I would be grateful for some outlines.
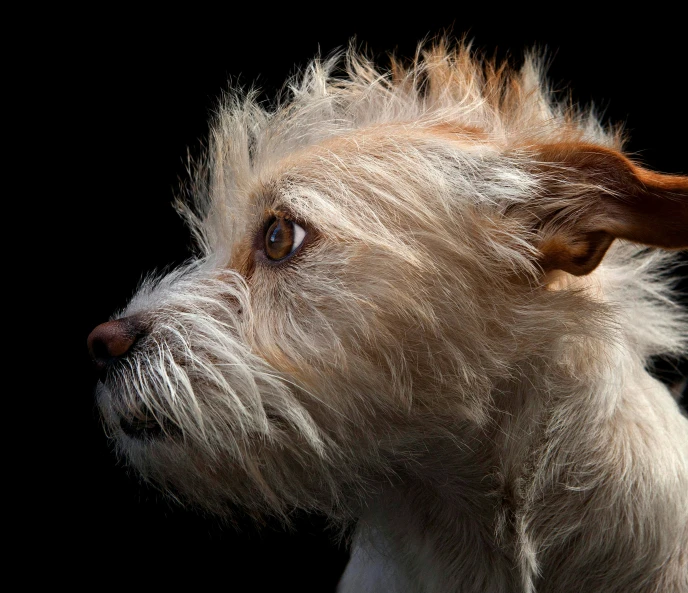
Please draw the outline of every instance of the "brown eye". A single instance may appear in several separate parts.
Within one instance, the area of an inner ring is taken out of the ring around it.
[[[277,217],[268,228],[265,237],[265,252],[268,258],[272,260],[278,260],[283,259],[295,251],[303,241],[306,233],[304,229],[299,225],[290,220],[283,218]]]

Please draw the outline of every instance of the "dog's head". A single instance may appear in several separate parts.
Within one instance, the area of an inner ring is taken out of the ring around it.
[[[512,378],[523,361],[552,354],[565,336],[594,334],[606,312],[603,298],[593,298],[565,278],[590,277],[616,238],[667,248],[688,246],[688,180],[648,172],[621,155],[619,140],[583,113],[561,110],[549,100],[531,60],[517,73],[475,61],[467,50],[449,51],[440,45],[407,68],[397,63],[386,74],[353,53],[347,57],[347,77],[331,78],[335,62],[314,63],[292,91],[291,101],[268,114],[251,98],[229,100],[216,120],[207,158],[197,170],[193,204],[182,206],[203,252],[197,260],[161,278],[145,281],[125,311],[92,332],[88,345],[103,374],[97,397],[106,428],[127,460],[146,477],[219,513],[234,502],[251,512],[283,511],[291,505],[332,510],[362,495],[428,449],[431,439],[454,435],[460,426],[482,426],[490,417],[495,386]],[[644,355],[678,342],[644,332]],[[639,256],[637,248],[614,247],[619,271]]]

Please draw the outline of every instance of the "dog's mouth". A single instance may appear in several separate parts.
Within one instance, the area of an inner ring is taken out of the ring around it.
[[[97,386],[97,400],[102,413],[111,427],[117,432],[117,426],[123,434],[132,439],[143,441],[149,441],[175,437],[181,434],[181,429],[162,412],[154,414],[143,402],[131,403],[125,403],[120,391],[119,378],[115,368],[111,368],[104,373]]]
[[[134,439],[145,440],[154,440],[173,437],[180,433],[179,428],[173,423],[167,419],[158,419],[149,413],[144,413],[134,416],[120,416],[119,422],[119,426],[123,433],[129,437]]]
[[[164,435],[164,434],[161,424],[154,419],[150,418],[141,419],[135,418],[128,419],[122,416],[119,421],[119,425],[124,434],[132,438],[142,439],[147,438],[151,439],[158,438]]]

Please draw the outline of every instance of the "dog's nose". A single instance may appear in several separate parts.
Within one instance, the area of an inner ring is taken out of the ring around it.
[[[124,356],[131,348],[137,339],[143,332],[142,323],[134,317],[127,317],[104,323],[95,328],[88,337],[87,343],[90,355],[96,367],[102,372],[113,363]]]

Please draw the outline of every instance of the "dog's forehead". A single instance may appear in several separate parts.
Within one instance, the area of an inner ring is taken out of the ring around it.
[[[358,159],[374,158],[381,163],[387,161],[391,164],[406,150],[420,150],[450,144],[456,148],[463,148],[468,151],[484,149],[489,146],[488,134],[476,127],[453,122],[434,123],[420,120],[418,121],[406,121],[369,125],[333,135],[295,150],[281,158],[277,170],[287,171],[300,170],[304,166],[317,171],[321,163],[328,165],[334,164],[327,157],[346,159],[348,164]],[[346,175],[347,171],[338,169],[338,174]]]
[[[337,190],[356,186],[361,199],[366,199],[365,185],[375,186],[380,177],[393,194],[397,185],[390,176],[396,176],[402,184],[405,177],[417,177],[418,170],[408,166],[416,162],[418,167],[422,167],[421,157],[442,151],[456,155],[461,154],[468,160],[482,157],[497,150],[486,132],[472,126],[445,122],[433,124],[409,121],[373,125],[334,135],[289,152],[278,159],[257,167],[252,189],[246,193],[253,214],[261,214],[282,206],[298,215],[306,216],[311,210],[301,206],[313,206],[308,197],[315,190],[330,196],[328,208],[337,208],[346,205],[336,199]]]

